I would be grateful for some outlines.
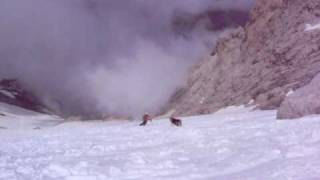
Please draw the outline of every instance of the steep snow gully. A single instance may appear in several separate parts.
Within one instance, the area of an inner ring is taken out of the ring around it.
[[[91,121],[87,122],[77,121],[62,123],[58,118],[50,116],[17,114],[20,109],[8,112],[9,107],[0,111],[5,115],[0,117],[0,126],[5,128],[0,129],[0,180],[61,180],[150,180],[184,180],[188,179],[201,180],[314,180],[320,179],[320,116],[310,116],[297,121],[276,121],[276,111],[253,111],[249,108],[239,107],[230,107],[211,115],[183,118],[183,127],[179,128],[170,125],[167,119],[154,121],[145,127],[140,127],[137,121]],[[23,118],[25,129],[8,126],[8,119],[15,121],[17,117]],[[39,121],[56,123],[35,123]]]

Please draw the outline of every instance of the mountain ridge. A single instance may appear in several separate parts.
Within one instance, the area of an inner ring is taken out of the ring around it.
[[[169,109],[174,109],[177,115],[186,115],[205,114],[212,113],[227,106],[247,104],[249,103],[262,110],[278,109],[291,90],[296,90],[310,83],[313,78],[320,72],[320,32],[317,28],[310,31],[306,30],[307,24],[311,24],[316,23],[320,16],[320,2],[313,0],[300,1],[298,0],[272,0],[270,1],[258,0],[250,15],[250,20],[244,28],[240,27],[219,41],[213,55],[204,59],[191,70],[188,82],[185,87],[180,90],[178,94],[174,95],[171,100]],[[278,116],[281,118],[289,118],[293,117],[289,114],[284,116]]]

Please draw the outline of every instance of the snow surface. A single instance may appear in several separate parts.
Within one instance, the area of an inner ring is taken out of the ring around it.
[[[4,103],[0,103],[0,130],[2,129],[21,130],[32,129],[44,127],[50,127],[56,125],[57,125],[63,122],[63,119],[62,119],[58,117],[39,113],[24,109],[16,106],[10,105]],[[0,139],[1,141],[1,136]]]
[[[312,25],[310,24],[306,24],[305,27],[305,31],[307,31],[318,30],[316,29],[320,30],[320,23]]]
[[[190,180],[320,180],[320,116],[311,116],[297,121],[275,121],[276,115],[275,111],[253,111],[243,108],[229,108],[212,115],[183,118],[183,127],[179,128],[170,125],[168,119],[156,120],[144,127],[138,126],[139,122],[133,121],[117,121],[105,122],[101,121],[83,122],[70,122],[48,127],[43,127],[39,130],[26,129],[22,131],[14,129],[0,129],[0,180],[58,180],[62,179],[73,180]],[[31,123],[34,116],[26,115],[25,120],[30,118]]]

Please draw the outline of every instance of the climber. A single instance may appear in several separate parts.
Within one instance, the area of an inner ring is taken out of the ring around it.
[[[182,122],[181,119],[178,119],[173,116],[171,116],[170,119],[171,124],[177,126],[182,126]]]
[[[143,122],[139,125],[141,126],[145,126],[148,122],[148,121],[152,121],[152,117],[147,113],[145,113],[142,118]]]

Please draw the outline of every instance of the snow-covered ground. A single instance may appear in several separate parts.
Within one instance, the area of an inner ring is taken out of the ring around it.
[[[61,118],[54,116],[39,113],[24,109],[16,106],[10,105],[3,103],[0,102],[0,129],[22,130],[23,131],[27,129],[35,129],[47,127],[51,127],[55,125],[57,125],[63,122]],[[0,139],[1,141],[1,136]]]
[[[154,121],[146,127],[139,127],[137,121],[118,121],[104,122],[100,121],[84,122],[70,122],[34,130],[29,128],[25,130],[18,129],[0,129],[0,180],[7,180],[13,179],[22,180],[146,180],[274,180],[320,180],[320,116],[313,116],[293,121],[275,121],[275,111],[253,111],[243,108],[230,108],[212,115],[183,118],[183,128],[172,127],[167,119]],[[25,116],[24,120],[32,120],[33,116]],[[0,116],[0,122],[5,118]],[[16,120],[13,115],[12,121]]]

